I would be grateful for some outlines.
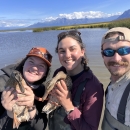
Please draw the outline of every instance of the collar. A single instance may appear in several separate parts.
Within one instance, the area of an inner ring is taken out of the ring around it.
[[[121,82],[125,82],[129,80],[130,78],[130,70],[126,73],[115,82],[111,84],[120,84]]]
[[[93,74],[91,70],[90,69],[86,71],[82,71],[84,72],[77,78],[78,79],[74,81],[74,84],[80,84],[78,83],[82,82],[87,79],[91,79],[91,78]]]
[[[27,85],[31,87],[32,89],[36,89],[40,86],[38,85],[30,84],[30,83],[26,81]]]

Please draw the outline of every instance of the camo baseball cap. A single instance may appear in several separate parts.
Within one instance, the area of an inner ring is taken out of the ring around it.
[[[116,27],[114,28],[113,28],[107,31],[104,35],[102,39],[101,45],[102,45],[107,42],[112,41],[129,41],[130,43],[130,29],[125,27]],[[112,32],[119,32],[123,34],[125,36],[119,36],[115,38],[110,38],[112,37],[105,39],[107,38],[105,38],[107,34],[111,33]]]
[[[27,57],[31,56],[35,56],[40,58],[45,62],[46,62],[48,66],[51,66],[52,56],[46,48],[40,47],[33,47],[29,52],[27,55]]]

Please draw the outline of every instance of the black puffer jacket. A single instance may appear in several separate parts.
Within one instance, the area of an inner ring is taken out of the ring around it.
[[[47,115],[45,113],[41,113],[43,106],[47,103],[45,102],[40,102],[36,100],[35,99],[34,104],[35,104],[37,109],[37,113],[34,119],[33,119],[28,122],[24,122],[20,124],[20,126],[18,130],[45,130],[45,129],[47,125]],[[0,101],[0,130],[13,130],[12,125],[13,127],[13,119],[7,116],[6,111],[3,107]],[[8,80],[11,74],[12,70],[14,70],[16,67],[17,66],[13,64],[11,65],[10,65],[6,67],[1,69],[4,73],[3,75],[0,75],[0,98],[1,100],[1,95],[7,80]],[[42,85],[40,86],[36,89],[33,90],[34,94],[38,97],[42,97],[45,91],[45,87]]]

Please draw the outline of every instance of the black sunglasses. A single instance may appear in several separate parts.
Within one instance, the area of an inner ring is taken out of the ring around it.
[[[64,37],[68,35],[74,36],[78,35],[76,36],[80,36],[81,34],[79,31],[75,30],[70,30],[72,31],[61,32],[58,36],[58,41],[59,41]]]
[[[125,55],[130,54],[130,47],[126,47],[128,46],[120,48],[116,50],[114,50],[109,48],[104,50],[102,50],[102,55],[107,56],[105,57],[110,57],[114,56],[114,55],[116,52],[121,56]]]

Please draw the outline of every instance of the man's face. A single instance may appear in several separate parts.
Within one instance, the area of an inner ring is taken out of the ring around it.
[[[117,52],[113,55],[115,56],[107,57],[103,55],[102,56],[104,60],[104,63],[107,68],[111,74],[111,78],[112,80],[116,80],[120,78],[122,76],[128,71],[130,70],[130,54],[124,55],[123,56],[119,55]],[[130,47],[130,42],[126,41],[116,41],[112,42],[108,42],[103,44],[103,50],[110,48],[109,49],[117,50],[122,47]],[[118,36],[119,35],[115,35],[111,38],[114,38]]]

